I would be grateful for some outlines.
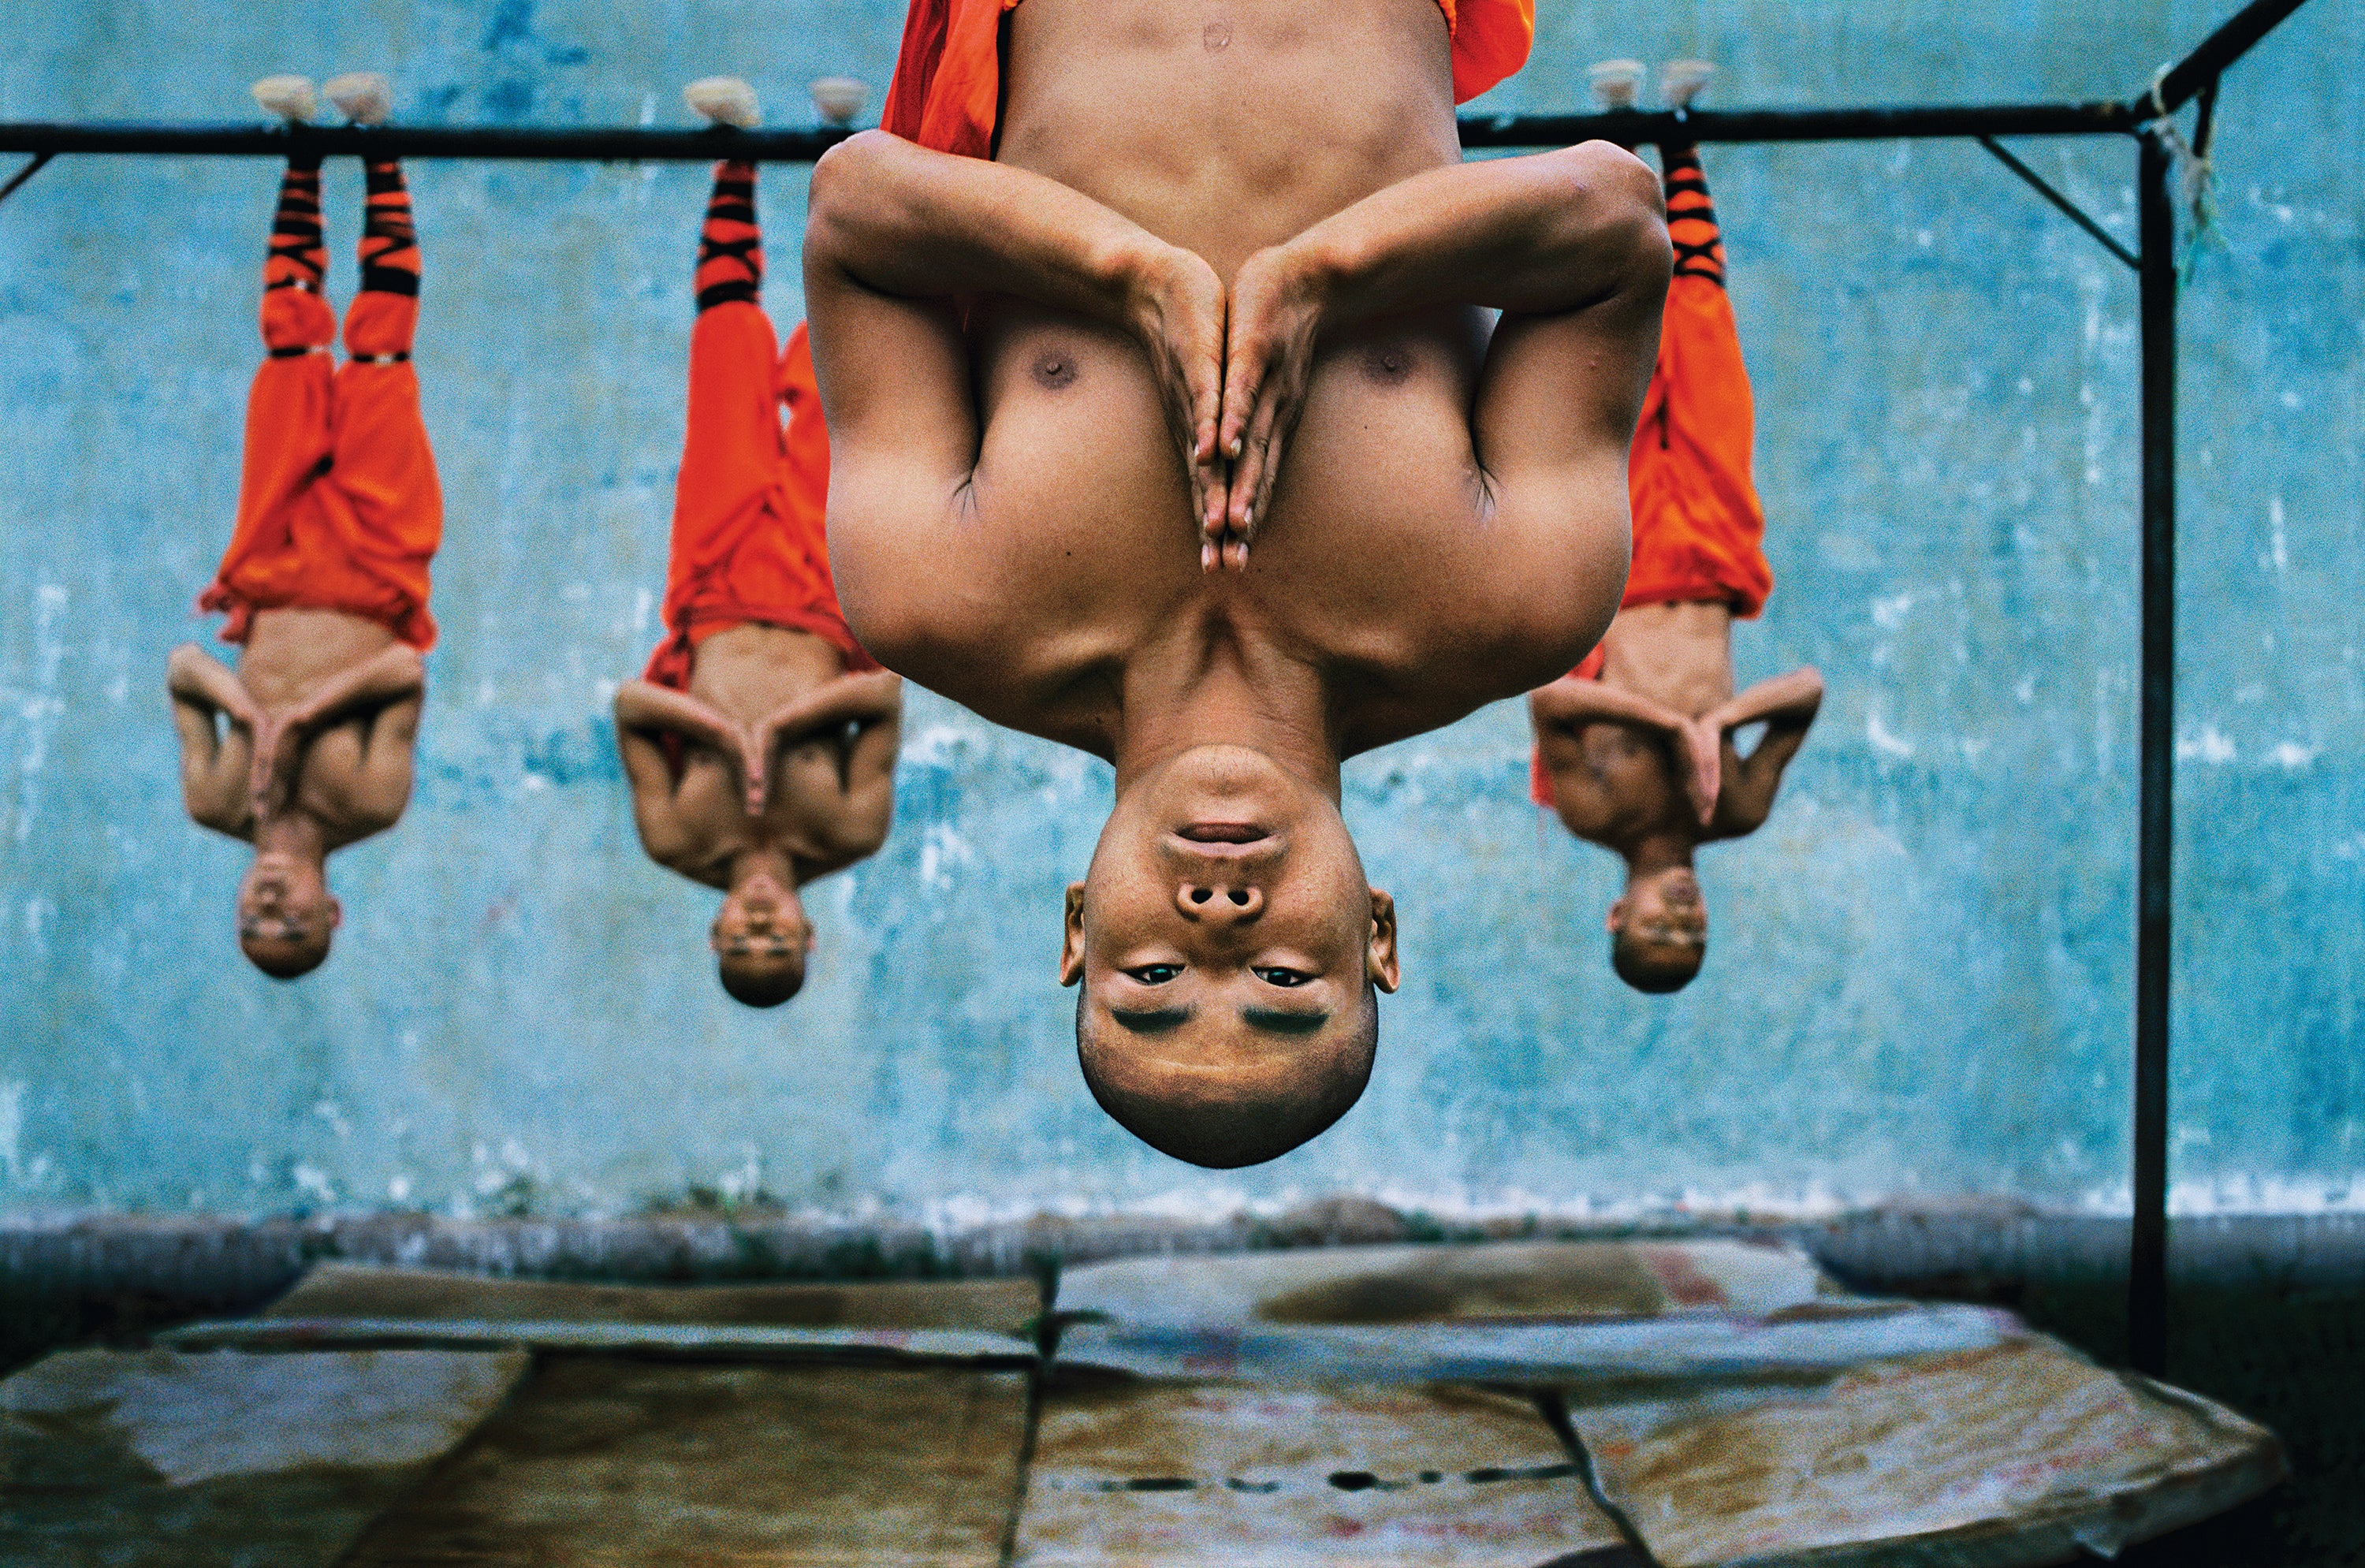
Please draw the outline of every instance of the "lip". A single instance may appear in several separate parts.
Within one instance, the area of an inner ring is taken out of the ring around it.
[[[1198,846],[1219,846],[1241,847],[1262,842],[1271,836],[1269,830],[1256,823],[1221,821],[1203,821],[1185,824],[1174,830],[1176,836]]]

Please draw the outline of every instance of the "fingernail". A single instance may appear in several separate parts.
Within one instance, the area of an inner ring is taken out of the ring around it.
[[[1210,571],[1214,569],[1216,558],[1216,546],[1211,543],[1203,543],[1202,552],[1202,564],[1203,571]]]
[[[1227,454],[1230,458],[1237,459],[1240,456],[1244,446],[1243,440],[1236,435],[1227,448]]]

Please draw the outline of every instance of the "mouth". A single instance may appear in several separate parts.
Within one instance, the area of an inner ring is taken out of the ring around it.
[[[1232,822],[1199,822],[1183,825],[1176,830],[1176,836],[1194,844],[1243,846],[1261,842],[1271,836],[1267,829],[1253,823]]]

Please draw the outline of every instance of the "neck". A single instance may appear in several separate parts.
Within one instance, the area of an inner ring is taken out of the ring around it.
[[[1625,852],[1630,883],[1676,867],[1690,868],[1693,864],[1694,846],[1688,840],[1676,834],[1659,834],[1645,837]]]
[[[791,857],[775,845],[762,844],[743,850],[733,858],[729,878],[729,888],[734,891],[758,873],[768,872],[785,888],[794,889],[798,884]]]
[[[256,824],[252,844],[257,854],[280,853],[306,862],[323,863],[327,850],[325,835],[319,823],[303,812],[290,812],[266,818]]]
[[[1113,757],[1120,794],[1142,774],[1196,746],[1234,744],[1258,752],[1323,790],[1335,803],[1340,795],[1339,746],[1330,728],[1325,684],[1311,667],[1265,648],[1246,647],[1234,636],[1218,645],[1193,649],[1187,656],[1144,658],[1128,670]]]

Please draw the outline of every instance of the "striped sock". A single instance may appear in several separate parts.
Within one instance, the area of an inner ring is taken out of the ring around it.
[[[415,297],[420,289],[420,263],[409,199],[398,162],[388,160],[365,164],[365,221],[358,250],[363,290]]]
[[[322,289],[327,262],[321,218],[319,158],[291,159],[282,183],[263,271],[265,290],[299,287],[318,295]]]
[[[1662,147],[1664,191],[1670,236],[1675,251],[1674,275],[1703,277],[1723,287],[1725,280],[1725,258],[1719,227],[1695,146]]]
[[[727,301],[757,301],[765,267],[756,212],[756,169],[751,162],[725,160],[715,166],[712,192],[702,227],[695,278],[697,307],[700,313]]]

